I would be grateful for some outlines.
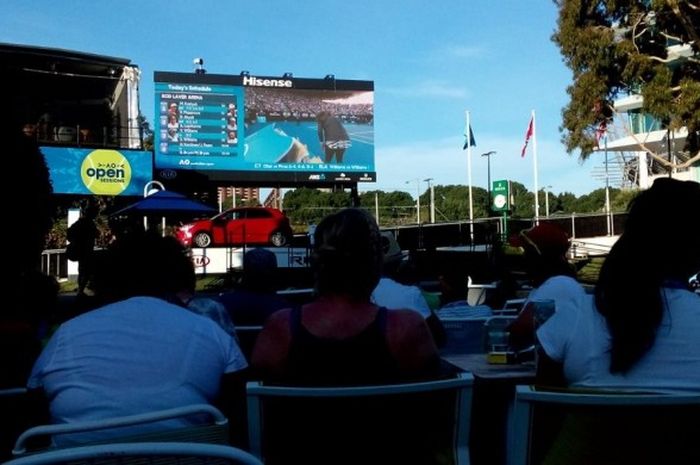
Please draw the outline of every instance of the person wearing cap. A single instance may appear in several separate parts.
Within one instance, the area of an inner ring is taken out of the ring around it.
[[[393,279],[404,258],[404,256],[398,244],[393,236],[389,232],[381,235],[383,258],[382,277],[372,293],[371,299],[377,305],[386,307],[390,309],[402,308],[414,310],[419,313],[425,318],[429,317],[431,313],[430,308],[420,289],[416,286],[404,285]]]
[[[446,338],[444,327],[435,313],[430,307],[422,291],[418,286],[401,283],[398,277],[400,269],[405,263],[403,253],[393,234],[385,232],[380,237],[383,254],[382,275],[371,296],[372,302],[379,306],[385,307],[389,309],[409,309],[418,312],[425,320],[438,347],[444,345]]]
[[[512,347],[517,350],[526,348],[534,343],[534,331],[533,310],[531,302],[541,300],[554,300],[555,308],[567,305],[578,305],[579,300],[586,296],[585,288],[575,279],[575,270],[566,257],[570,246],[570,241],[567,233],[560,227],[553,223],[542,222],[532,228],[524,230],[510,239],[510,245],[523,248],[527,272],[533,288],[528,297],[518,318],[510,327],[510,342]]]

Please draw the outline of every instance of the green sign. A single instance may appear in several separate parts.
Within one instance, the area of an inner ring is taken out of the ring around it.
[[[508,211],[510,208],[510,204],[509,200],[510,196],[509,191],[509,181],[505,180],[497,180],[492,183],[491,198],[492,210],[499,212]]]

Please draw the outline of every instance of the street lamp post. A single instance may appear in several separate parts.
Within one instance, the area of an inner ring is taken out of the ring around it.
[[[433,179],[434,178],[427,178],[423,180],[428,183],[428,187],[430,192],[430,223],[435,223],[435,206],[434,191],[434,187],[432,183]]]
[[[145,198],[161,190],[165,190],[164,186],[161,182],[153,180],[148,182],[144,185],[143,192],[143,197]],[[144,230],[148,230],[148,220],[147,215],[143,217],[144,226]],[[165,235],[165,217],[162,218],[163,224],[163,235]]]
[[[544,187],[545,191],[545,212],[547,219],[550,215],[549,204],[549,190],[553,187],[550,185],[548,185]]]
[[[417,220],[417,224],[421,225],[420,224],[420,179],[416,178],[405,182],[407,184],[414,181],[416,182],[416,188],[417,196],[416,200]]]
[[[487,158],[487,212],[486,210],[487,216],[492,216],[490,215],[491,209],[491,196],[490,192],[491,186],[491,176],[490,163],[490,159],[492,155],[496,154],[496,151],[491,150],[480,155]]]

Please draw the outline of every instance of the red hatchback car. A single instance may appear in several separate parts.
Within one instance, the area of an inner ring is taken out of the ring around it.
[[[227,210],[210,219],[198,220],[178,228],[176,236],[183,244],[189,247],[227,246],[249,244],[263,244],[281,247],[290,243],[293,234],[288,218],[280,211],[274,208],[256,207],[241,207]]]

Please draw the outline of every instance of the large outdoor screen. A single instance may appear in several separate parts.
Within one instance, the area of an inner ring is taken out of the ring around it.
[[[154,142],[156,175],[166,178],[176,176],[179,170],[192,170],[204,175],[211,181],[242,182],[334,183],[375,181],[373,118],[373,81],[337,80],[331,76],[325,79],[310,79],[155,72],[155,133]]]

